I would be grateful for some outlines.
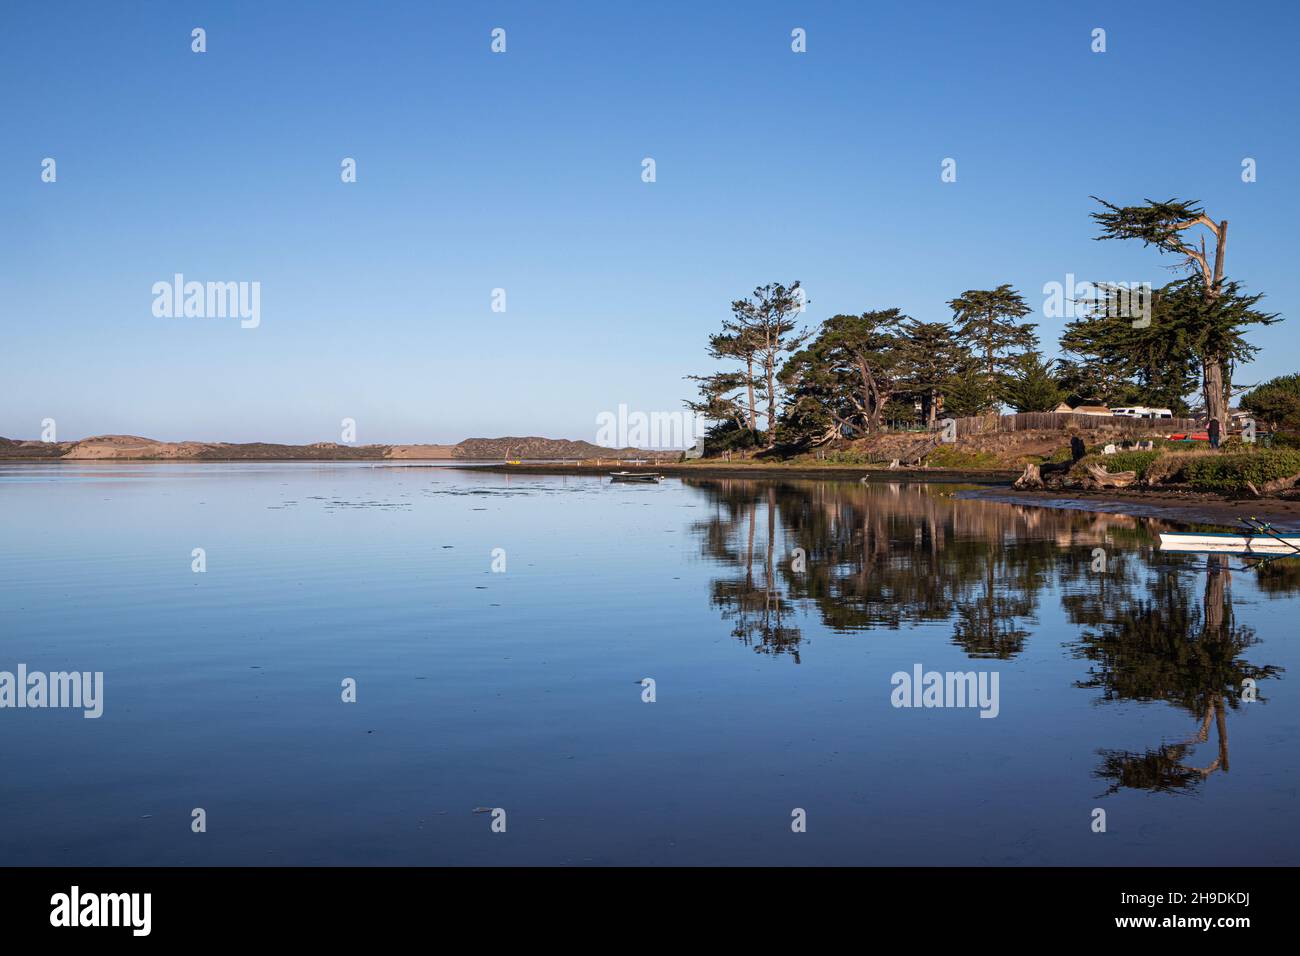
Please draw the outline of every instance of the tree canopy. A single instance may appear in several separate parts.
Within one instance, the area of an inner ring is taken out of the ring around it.
[[[1145,246],[1154,246],[1162,253],[1170,253],[1183,257],[1182,265],[1197,282],[1194,287],[1208,304],[1226,292],[1224,277],[1228,221],[1214,221],[1196,201],[1169,200],[1160,203],[1149,199],[1142,206],[1119,206],[1093,196],[1106,210],[1091,215],[1102,231],[1096,240],[1137,239]],[[1217,351],[1214,347],[1215,336],[1211,333],[1205,339],[1197,357],[1200,364],[1202,395],[1209,417],[1226,424],[1229,396],[1232,390],[1231,369],[1234,359],[1231,354]],[[1190,238],[1193,227],[1204,228],[1199,245]],[[1213,253],[1207,250],[1204,237],[1207,232],[1214,240]]]
[[[826,320],[808,346],[790,357],[781,372],[781,379],[791,390],[790,413],[813,425],[834,429],[837,433],[868,434],[878,430],[885,406],[900,387],[898,372],[903,358],[901,326],[909,320],[897,308],[864,312],[859,315],[837,314]]]
[[[1300,374],[1289,374],[1272,379],[1256,387],[1241,397],[1240,404],[1258,419],[1271,426],[1291,430],[1300,430]]]
[[[990,290],[968,290],[948,302],[952,310],[956,340],[980,363],[987,389],[987,403],[991,408],[1001,397],[1007,380],[1020,356],[1035,349],[1038,343],[1034,324],[1019,321],[1032,312],[1020,294],[1007,283]]]

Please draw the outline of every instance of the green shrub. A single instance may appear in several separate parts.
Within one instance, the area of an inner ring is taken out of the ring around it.
[[[1147,468],[1144,479],[1149,486],[1164,483],[1175,483],[1185,481],[1185,468],[1188,463],[1206,457],[1217,455],[1217,453],[1207,447],[1191,448],[1174,443],[1171,450],[1167,451]]]
[[[1198,456],[1183,466],[1184,479],[1195,489],[1234,492],[1244,491],[1247,481],[1258,486],[1262,483],[1292,476],[1300,472],[1300,450],[1267,450]]]
[[[1133,450],[1119,452],[1110,455],[1092,454],[1086,455],[1074,468],[1074,474],[1081,476],[1086,474],[1086,466],[1090,464],[1099,465],[1112,473],[1135,471],[1139,480],[1144,479],[1150,465],[1165,454],[1159,450],[1143,451]]]

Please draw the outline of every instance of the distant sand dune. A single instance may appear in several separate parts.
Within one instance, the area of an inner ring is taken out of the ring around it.
[[[603,448],[584,441],[532,437],[482,438],[468,439],[457,444],[350,445],[328,442],[294,445],[266,443],[169,442],[131,435],[100,435],[76,441],[52,443],[0,438],[0,459],[125,460],[451,460],[557,460],[656,457],[646,450]]]
[[[215,446],[209,443],[185,442],[176,443],[162,442],[137,436],[109,435],[89,438],[75,443],[62,457],[73,460],[132,458],[174,459],[181,458],[196,458],[204,451]]]
[[[385,457],[395,459],[449,460],[455,458],[456,445],[417,444],[411,445],[394,445],[388,447]]]

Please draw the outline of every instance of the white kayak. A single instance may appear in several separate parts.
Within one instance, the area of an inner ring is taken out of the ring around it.
[[[1160,533],[1160,547],[1161,551],[1276,555],[1300,553],[1300,536],[1283,534],[1274,537],[1266,534],[1197,532],[1193,533]]]

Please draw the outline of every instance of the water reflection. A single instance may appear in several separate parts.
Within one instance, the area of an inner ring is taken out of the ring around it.
[[[952,641],[971,658],[1013,660],[1035,636],[1042,600],[1056,600],[1076,633],[1053,636],[1089,665],[1087,675],[1073,686],[1098,693],[1099,704],[1160,701],[1187,713],[1188,736],[1141,752],[1103,749],[1095,776],[1107,782],[1109,794],[1128,787],[1167,792],[1184,791],[1229,768],[1227,713],[1240,707],[1249,687],[1279,674],[1280,668],[1249,663],[1242,654],[1259,641],[1252,628],[1236,623],[1232,598],[1233,560],[1223,556],[1169,555],[1156,550],[1159,530],[1169,523],[1123,516],[1038,508],[955,497],[954,486],[722,479],[688,481],[709,498],[712,513],[693,527],[703,553],[726,572],[711,581],[711,602],[732,625],[732,635],[763,654],[787,655],[797,664],[804,638],[796,621],[807,613],[835,632],[897,630],[925,623],[949,623]],[[1236,572],[1255,575],[1262,593],[1276,597],[1300,592],[1300,560],[1268,562]],[[1213,737],[1212,754],[1200,754]]]
[[[1089,546],[1128,546],[1137,532],[1136,519],[1078,512],[1057,512],[984,501],[955,499],[952,486],[718,480],[690,482],[710,497],[712,515],[694,526],[705,556],[736,573],[713,581],[713,603],[737,623],[737,635],[764,653],[797,653],[800,633],[782,617],[779,609],[793,601],[816,609],[823,623],[835,631],[903,628],[926,622],[952,622],[954,642],[973,658],[1015,658],[1030,634],[1043,590],[1060,574],[1076,577],[1088,571]],[[806,556],[804,571],[795,569],[796,548]]]
[[[1146,594],[1131,602],[1103,606],[1083,630],[1076,652],[1091,663],[1089,677],[1075,686],[1099,690],[1103,701],[1162,701],[1187,712],[1193,723],[1188,738],[1140,752],[1102,750],[1103,763],[1094,775],[1109,782],[1108,793],[1127,787],[1173,792],[1194,787],[1215,771],[1229,771],[1227,712],[1241,706],[1244,694],[1257,692],[1259,683],[1279,673],[1278,667],[1251,665],[1240,655],[1258,641],[1253,629],[1237,623],[1233,609],[1230,561],[1222,555],[1209,555],[1200,574],[1156,574],[1150,579]],[[1192,760],[1199,745],[1209,742],[1212,725],[1218,750],[1207,760]],[[1195,581],[1203,577],[1200,603],[1196,602]]]
[[[788,622],[783,602],[788,601],[783,583],[787,579],[778,575],[777,564],[785,554],[784,539],[779,549],[776,540],[779,521],[776,488],[770,485],[760,489],[752,487],[743,499],[720,496],[714,500],[718,506],[712,518],[695,526],[694,530],[702,536],[704,553],[723,565],[736,567],[738,572],[734,577],[713,579],[710,586],[711,602],[733,626],[731,635],[762,652],[774,654],[789,653],[798,662],[802,635],[799,629]],[[758,530],[758,512],[764,511],[763,529]]]

